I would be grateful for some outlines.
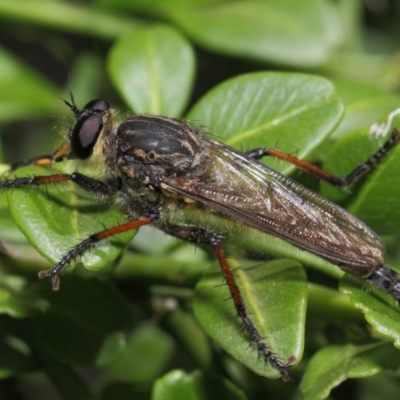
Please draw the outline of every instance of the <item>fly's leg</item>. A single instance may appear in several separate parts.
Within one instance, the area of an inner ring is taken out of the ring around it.
[[[42,166],[51,164],[53,159],[53,155],[43,155],[41,156],[35,157],[27,160],[16,162],[12,164],[11,163],[10,169],[5,173],[9,174],[22,167],[27,166]]]
[[[258,352],[263,356],[264,360],[270,363],[272,367],[279,371],[284,381],[289,381],[290,377],[287,369],[294,360],[293,356],[284,362],[278,358],[267,344],[251,320],[247,307],[237,286],[231,269],[226,259],[225,254],[218,241],[214,236],[209,243],[213,246],[215,255],[216,255],[234,303],[237,314],[241,320],[245,329],[249,333],[251,341],[252,342],[256,343]]]
[[[242,322],[243,326],[248,333],[252,342],[256,344],[258,351],[266,362],[269,362],[271,366],[279,371],[284,381],[290,380],[288,369],[294,360],[293,355],[286,362],[279,359],[265,341],[252,321],[249,314],[247,307],[239,289],[236,284],[234,276],[218,239],[213,232],[202,228],[184,225],[178,225],[158,224],[158,227],[165,232],[181,239],[196,243],[211,245],[217,258],[226,282],[238,316]]]
[[[24,177],[11,179],[0,180],[0,190],[5,189],[25,188],[27,187],[54,184],[58,184],[69,181],[73,182],[88,192],[91,193],[104,200],[115,194],[118,188],[109,184],[76,172],[71,174],[57,174],[45,176]],[[54,290],[58,290],[59,286],[59,275],[74,259],[82,254],[90,246],[106,238],[150,223],[152,218],[145,218],[140,220],[130,221],[121,225],[101,231],[90,236],[66,253],[56,266],[47,271],[41,271],[38,277],[42,279],[48,277],[52,277],[52,286]]]
[[[117,188],[109,184],[82,174],[77,172],[70,174],[56,174],[44,176],[23,177],[12,179],[8,179],[0,180],[0,190],[5,189],[27,188],[27,187],[53,184],[57,184],[70,181],[73,182],[87,191],[103,199],[110,197],[117,192]]]
[[[44,155],[20,162],[18,162],[11,164],[10,169],[7,173],[8,174],[12,173],[19,168],[26,166],[43,166],[50,165],[56,162],[63,161],[68,159],[68,155],[70,151],[70,145],[71,144],[67,143],[60,148],[51,155]]]
[[[318,178],[327,182],[338,188],[341,188],[354,183],[370,171],[388,152],[391,149],[400,142],[400,132],[396,127],[393,131],[391,136],[378,151],[348,174],[344,179],[333,175],[325,171],[314,165],[278,150],[270,148],[259,148],[251,150],[245,153],[249,157],[258,160],[265,156],[272,156],[292,164],[298,168],[317,177]]]
[[[51,278],[53,290],[59,290],[60,280],[59,276],[61,272],[79,256],[80,256],[90,247],[96,243],[107,238],[151,223],[153,219],[149,217],[141,219],[130,221],[120,225],[109,228],[91,235],[67,252],[53,268],[49,270],[40,271],[38,274],[40,279]]]
[[[73,182],[87,191],[104,200],[116,193],[117,188],[109,184],[76,172],[71,174],[57,174],[45,176],[24,177],[12,179],[8,179],[0,180],[0,190],[5,189],[25,188],[35,186],[54,184],[58,184],[69,181]],[[90,236],[72,249],[65,255],[55,267],[48,271],[43,271],[39,273],[39,278],[51,277],[53,289],[56,290],[59,288],[59,275],[73,260],[84,252],[89,246],[110,236],[150,223],[151,219],[147,218],[142,220],[128,222],[125,224],[99,232]]]

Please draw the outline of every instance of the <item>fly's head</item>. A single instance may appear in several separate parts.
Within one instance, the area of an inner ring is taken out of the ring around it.
[[[117,162],[121,171],[130,178],[135,179],[145,185],[158,186],[164,176],[181,176],[195,170],[201,160],[202,146],[202,134],[197,131],[186,122],[159,116],[135,116],[127,119],[119,126],[117,133],[118,139]]]
[[[110,142],[110,136],[113,136],[112,120],[114,113],[108,102],[99,99],[88,102],[82,109],[78,109],[72,97],[72,103],[66,102],[73,112],[76,118],[76,122],[69,131],[68,135],[71,157],[81,160],[87,160],[96,166],[104,164],[104,148],[110,149],[111,146],[105,144],[105,142]]]

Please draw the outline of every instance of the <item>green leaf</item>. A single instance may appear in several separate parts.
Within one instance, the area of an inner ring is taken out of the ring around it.
[[[310,361],[300,386],[305,400],[311,400],[326,399],[333,388],[337,386],[347,378],[361,378],[371,376],[379,372],[384,368],[388,368],[396,370],[399,366],[400,360],[400,353],[394,354],[392,345],[380,342],[372,344],[360,346],[351,345],[326,347],[319,351]]]
[[[139,28],[122,37],[113,47],[109,57],[109,69],[110,75],[116,87],[131,109],[138,113],[161,114],[171,116],[179,116],[186,105],[191,92],[195,67],[193,50],[190,45],[180,33],[169,27],[161,25],[155,25],[150,27]]]
[[[399,96],[381,88],[365,83],[348,80],[335,79],[333,82],[338,95],[343,101],[345,108],[345,114],[342,121],[332,134],[330,138],[337,138],[360,129],[367,128],[378,121],[381,117],[386,115],[394,109],[400,104],[400,100]]]
[[[97,199],[72,183],[68,182],[56,186],[16,189],[7,192],[11,213],[18,226],[32,244],[45,258],[54,263],[58,262],[65,253],[92,234],[126,221],[126,218],[121,210]],[[115,260],[133,237],[136,231],[129,231],[104,240],[84,253],[80,260],[87,269],[98,270],[109,264]],[[64,164],[60,163],[51,168],[29,167],[19,169],[15,176],[32,176],[49,175],[62,172],[71,172],[75,164],[72,161]]]
[[[254,1],[228,2],[209,7],[189,9],[179,8],[168,10],[170,18],[198,43],[210,50],[233,55],[266,61],[271,61],[288,65],[308,67],[318,65],[324,62],[332,52],[334,48],[341,40],[341,31],[336,9],[328,3],[315,0],[271,0],[263,2]]]
[[[16,119],[49,114],[51,115],[58,111],[58,103],[53,100],[57,98],[58,90],[48,81],[39,75],[1,48],[0,49],[0,121],[11,121]]]
[[[183,371],[178,370],[174,370],[157,380],[153,389],[152,400],[217,400],[221,399],[240,400],[247,400],[245,394],[231,382],[226,379],[208,376],[199,371],[188,374]]]
[[[362,311],[366,319],[373,328],[375,332],[377,332],[384,337],[393,341],[395,346],[400,349],[400,312],[396,300],[389,295],[383,293],[356,278],[347,274],[340,280],[340,291],[345,294],[349,295],[351,301],[356,308]],[[400,355],[400,351],[397,353]]]
[[[303,158],[324,140],[339,122],[343,112],[343,108],[335,93],[333,85],[323,78],[312,75],[266,72],[243,75],[226,81],[209,92],[194,106],[187,116],[189,120],[197,121],[210,129],[217,139],[241,150],[263,147],[278,147],[288,153],[295,153],[297,157]],[[269,159],[265,162],[273,168],[282,172],[287,172],[295,168],[281,161]]]
[[[229,260],[237,283],[248,308],[250,317],[261,335],[276,355],[283,361],[294,355],[296,365],[301,359],[303,350],[305,313],[307,298],[306,278],[303,268],[293,260],[278,260],[270,262],[242,267],[234,266],[233,260]],[[240,321],[237,321],[233,301],[226,301],[229,296],[229,292],[226,286],[221,286],[223,279],[220,269],[215,266],[208,270],[198,283],[195,291],[194,308],[195,314],[200,323],[207,332],[218,344],[232,355],[258,374],[270,378],[276,378],[280,376],[278,372],[257,355],[256,348],[249,346],[250,342],[247,333],[242,332]]]
[[[119,337],[118,346],[110,346],[110,336],[115,338],[122,332],[127,330],[131,322],[131,311],[128,304],[122,296],[115,288],[108,284],[94,279],[90,280],[73,279],[64,276],[62,283],[62,290],[56,292],[49,290],[49,282],[40,282],[41,295],[52,305],[47,313],[31,319],[31,335],[36,344],[40,347],[40,351],[50,355],[56,360],[77,365],[91,365],[104,364],[105,359],[112,359],[111,351],[116,355],[121,354],[121,347],[125,349],[125,342]],[[107,354],[103,351],[106,345]]]

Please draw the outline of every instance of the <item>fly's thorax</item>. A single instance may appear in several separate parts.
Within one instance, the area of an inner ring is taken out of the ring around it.
[[[178,176],[189,172],[195,167],[198,160],[198,154],[202,152],[202,145],[203,135],[186,122],[170,118],[157,116],[134,116],[127,119],[119,126],[117,134],[118,138],[118,163],[124,170],[129,170],[129,165],[132,168],[151,171],[155,174],[175,174]],[[130,171],[131,176],[136,172]]]

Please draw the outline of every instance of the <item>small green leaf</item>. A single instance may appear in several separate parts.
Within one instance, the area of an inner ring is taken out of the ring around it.
[[[276,355],[283,361],[292,356],[296,357],[293,366],[301,360],[303,350],[305,313],[307,298],[306,278],[303,268],[293,260],[278,260],[272,262],[233,268],[235,278],[249,311],[249,315],[261,335]],[[250,346],[248,335],[242,332],[240,321],[237,321],[235,309],[232,301],[227,301],[229,294],[228,288],[222,284],[223,279],[220,269],[216,266],[210,268],[196,286],[194,304],[195,314],[200,323],[210,336],[222,347],[232,355],[258,374],[270,378],[276,378],[280,376],[278,372],[257,355],[257,350]]]
[[[265,61],[272,61],[288,65],[314,66],[320,64],[326,60],[336,46],[341,40],[341,33],[339,21],[336,9],[325,2],[313,0],[271,0],[263,2],[251,1],[226,2],[212,6],[200,8],[187,9],[183,7],[167,10],[171,19],[198,43],[211,50],[227,54],[237,55]]]
[[[150,27],[137,28],[121,38],[114,46],[109,57],[109,69],[110,75],[116,87],[131,109],[138,113],[146,113],[171,116],[179,116],[186,105],[191,92],[195,67],[193,50],[190,45],[181,34],[169,27],[161,25],[155,25]]]
[[[240,400],[247,400],[245,394],[231,382],[226,379],[208,376],[199,371],[188,374],[183,371],[177,370],[173,370],[161,378],[156,381],[151,398],[153,400],[217,400],[221,399]]]
[[[32,244],[45,258],[54,263],[58,262],[65,253],[92,234],[114,226],[126,221],[126,218],[121,210],[110,204],[102,202],[78,187],[74,183],[67,182],[56,186],[16,189],[7,192],[11,213],[18,226]],[[129,231],[104,240],[87,250],[80,259],[87,269],[98,270],[114,261],[132,238],[136,231]],[[72,162],[60,164],[51,168],[31,167],[22,168],[14,175],[21,176],[31,176],[48,175],[63,172],[71,172]]]
[[[371,344],[360,346],[351,345],[326,347],[319,351],[310,361],[300,386],[305,400],[311,400],[326,399],[332,389],[348,378],[361,378],[371,376],[379,372],[384,368],[397,369],[400,363],[400,353],[394,355],[393,346],[383,342]]]
[[[336,95],[332,84],[323,78],[310,75],[267,72],[261,72],[239,76],[224,82],[206,94],[193,108],[188,114],[187,119],[195,121],[208,128],[217,139],[241,150],[263,147],[276,147],[288,153],[295,153],[297,157],[303,158],[324,140],[339,122],[343,112],[343,108]],[[282,172],[286,172],[295,168],[286,163],[268,158],[266,163],[273,168]]]
[[[390,338],[396,347],[400,349],[400,312],[396,300],[389,295],[381,292],[356,278],[347,274],[340,280],[340,292],[348,294],[353,305],[364,313],[366,319],[377,333],[378,332],[386,338]],[[400,355],[400,351],[397,353]]]

